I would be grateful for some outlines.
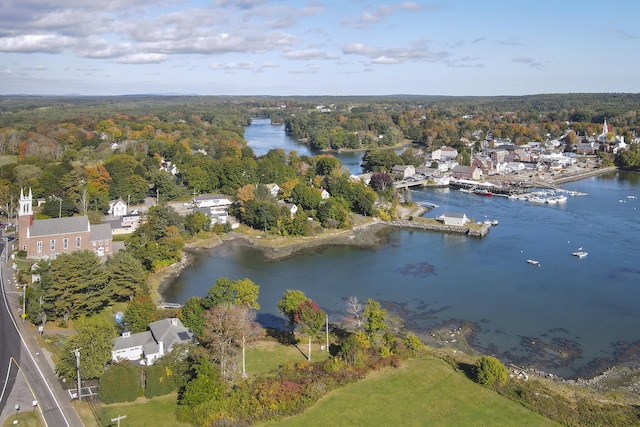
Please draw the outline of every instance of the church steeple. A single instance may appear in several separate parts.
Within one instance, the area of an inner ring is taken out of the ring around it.
[[[33,197],[31,188],[30,188],[27,196],[24,195],[24,191],[22,188],[21,190],[19,202],[19,216],[33,216],[32,203]]]
[[[608,132],[608,128],[606,120],[606,117],[604,120],[603,130],[603,134],[606,135]]]

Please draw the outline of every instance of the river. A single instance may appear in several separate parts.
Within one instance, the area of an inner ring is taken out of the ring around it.
[[[447,211],[463,212],[474,220],[497,219],[500,223],[483,239],[422,231],[389,230],[387,245],[374,249],[332,247],[305,253],[280,262],[268,262],[259,251],[235,242],[196,254],[194,262],[162,293],[166,301],[182,302],[194,295],[205,295],[218,276],[236,279],[248,277],[260,286],[260,320],[264,325],[277,326],[283,324],[276,311],[276,304],[286,289],[299,289],[319,304],[336,321],[346,315],[344,299],[355,295],[362,301],[373,298],[405,319],[407,328],[423,334],[437,326],[462,319],[473,323],[478,328],[471,340],[473,346],[484,353],[497,355],[503,361],[537,368],[566,378],[591,376],[611,365],[640,361],[640,267],[637,246],[640,241],[640,175],[623,172],[615,172],[562,185],[566,189],[584,192],[588,196],[570,197],[565,204],[541,205],[499,197],[484,197],[448,189],[422,189],[411,192],[415,202],[428,201],[439,206],[425,216],[436,216]],[[260,126],[246,128],[246,138],[257,154]],[[282,138],[282,127],[267,125],[266,130]],[[580,247],[589,254],[584,259],[570,255]],[[294,144],[299,154],[305,154],[301,145],[289,138],[285,144]],[[540,261],[539,268],[528,264],[527,259]]]

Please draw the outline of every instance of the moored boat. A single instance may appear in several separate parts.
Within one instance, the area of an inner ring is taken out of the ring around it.
[[[527,259],[527,263],[528,263],[535,266],[540,266],[540,262],[532,259]]]
[[[575,251],[577,252],[573,252],[572,255],[577,257],[579,258],[583,258],[587,256],[588,254],[588,252],[582,251]]]
[[[492,192],[485,189],[475,188],[474,190],[473,188],[473,193],[476,194],[484,196],[489,196],[490,198],[493,194]]]

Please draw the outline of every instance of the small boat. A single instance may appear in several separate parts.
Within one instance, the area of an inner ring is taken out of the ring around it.
[[[529,259],[527,259],[527,263],[528,263],[535,266],[540,266],[540,262],[535,260]]]
[[[479,195],[491,197],[493,194],[493,193],[487,190],[478,188],[474,188],[476,189],[473,189],[473,193]]]
[[[577,252],[573,252],[572,255],[577,257],[579,258],[583,258],[587,256],[588,254],[588,252],[580,251],[575,251]]]
[[[497,219],[495,219],[491,221],[492,226],[497,226],[499,223]]]

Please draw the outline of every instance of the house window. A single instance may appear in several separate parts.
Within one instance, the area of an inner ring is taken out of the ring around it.
[[[55,240],[50,240],[50,250],[53,251],[55,250]]]
[[[40,253],[42,252],[42,241],[37,241],[37,252]]]
[[[93,248],[94,247],[96,246],[96,241],[92,241]]]
[[[68,238],[64,238],[63,241],[63,249],[68,249]]]
[[[76,248],[80,248],[81,246],[81,237],[76,237]]]

